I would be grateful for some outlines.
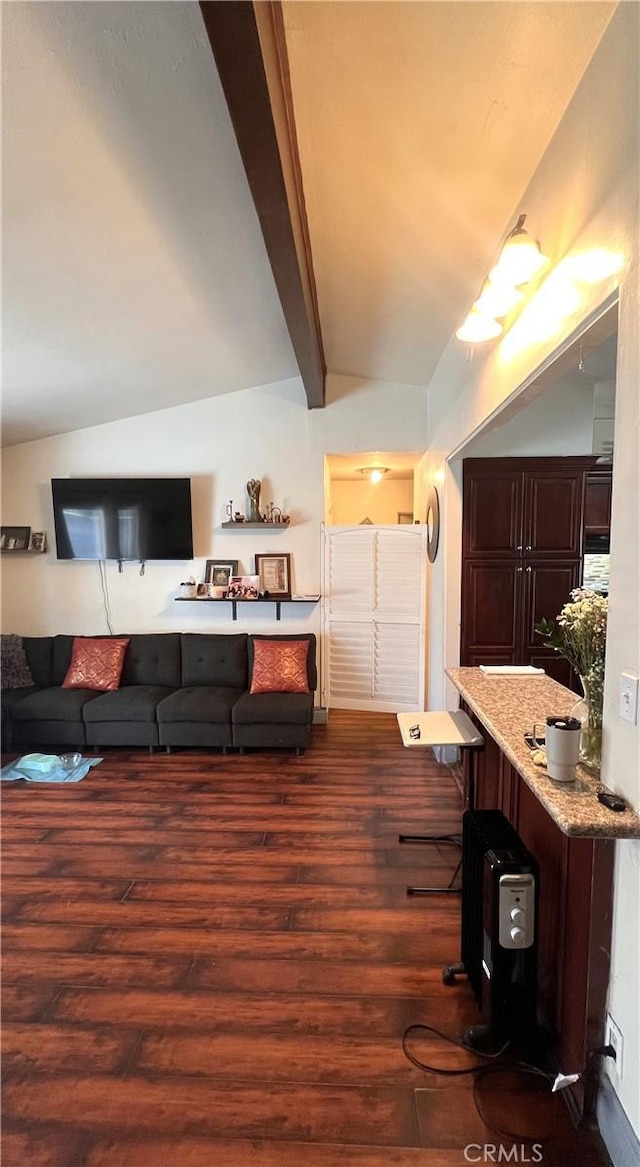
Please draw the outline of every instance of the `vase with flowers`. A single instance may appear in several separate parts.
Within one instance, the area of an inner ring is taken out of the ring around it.
[[[534,627],[554,650],[567,659],[578,675],[582,686],[583,696],[571,714],[581,721],[580,761],[588,768],[599,771],[601,762],[604,677],[608,602],[605,597],[589,589],[579,588],[571,591],[571,597],[554,620],[543,619]]]

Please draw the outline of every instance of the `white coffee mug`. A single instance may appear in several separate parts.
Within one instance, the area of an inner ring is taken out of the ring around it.
[[[558,782],[570,782],[576,779],[576,768],[579,758],[581,724],[579,720],[570,716],[549,716],[543,728],[542,723],[534,724],[532,734],[534,747],[545,749],[547,760],[547,773],[550,778]],[[544,729],[544,741],[538,739],[537,729]]]

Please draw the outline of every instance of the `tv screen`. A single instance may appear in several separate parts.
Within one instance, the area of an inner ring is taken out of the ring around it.
[[[190,479],[94,479],[52,479],[52,488],[57,558],[91,560],[189,560],[193,555]]]

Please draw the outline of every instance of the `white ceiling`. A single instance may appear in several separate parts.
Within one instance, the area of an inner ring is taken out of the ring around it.
[[[296,376],[297,369],[199,8],[194,2],[14,3],[3,4],[4,111],[3,116],[4,444],[9,444]],[[427,384],[446,343],[477,292],[483,274],[616,6],[612,3],[341,3],[285,3],[295,113],[328,370],[398,382]]]

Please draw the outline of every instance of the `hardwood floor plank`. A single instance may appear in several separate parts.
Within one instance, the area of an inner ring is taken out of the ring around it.
[[[3,1167],[77,1167],[84,1162],[82,1137],[75,1132],[59,1127],[48,1127],[38,1124],[37,1128],[32,1124],[26,1129],[16,1129],[4,1120],[2,1130],[1,1143]]]
[[[92,1144],[83,1167],[158,1167],[159,1163],[170,1162],[179,1167],[461,1167],[460,1152],[426,1150],[414,1147],[353,1146],[323,1143],[277,1142],[260,1139],[251,1140],[211,1139],[188,1136],[177,1139],[130,1140],[110,1139]]]
[[[201,908],[185,906],[178,903],[117,902],[85,900],[76,900],[73,906],[73,916],[76,923],[87,924],[121,926],[177,926],[221,928],[244,928],[257,930],[287,928],[290,922],[290,912],[278,907],[273,908],[259,907],[254,908],[205,906]],[[38,921],[67,922],[70,914],[68,905],[51,900],[20,903],[14,913],[14,919],[21,921]]]
[[[127,896],[128,902],[144,902],[155,903],[160,901],[207,904],[223,903],[227,905],[265,904],[289,906],[299,904],[321,907],[348,907],[355,902],[363,908],[380,908],[393,906],[393,891],[383,886],[342,887],[314,885],[300,886],[296,884],[275,885],[266,886],[261,883],[222,884],[217,880],[194,882],[176,880],[171,882],[156,880],[136,880]]]
[[[84,879],[62,878],[46,878],[37,877],[8,877],[3,880],[3,892],[8,895],[28,897],[30,900],[38,898],[44,901],[51,897],[61,898],[67,901],[86,898],[88,886],[92,896],[101,901],[118,901],[126,893],[130,885],[130,879],[92,880],[89,886]]]
[[[49,949],[62,952],[69,951],[86,951],[94,947],[96,940],[100,934],[100,929],[75,925],[53,925],[45,923],[41,925],[35,924],[6,924],[2,930],[2,940],[5,950]]]
[[[118,1130],[139,1133],[177,1132],[245,1137],[356,1143],[419,1145],[417,1121],[411,1093],[397,1088],[262,1084],[258,1085],[170,1078],[149,1080],[132,1076],[122,1079],[99,1075],[60,1075],[44,1079],[7,1077],[4,1089],[4,1107],[7,1120],[52,1122],[68,1114],[68,1099],[73,1098],[73,1127],[88,1130]]]
[[[419,1087],[424,1085],[424,1074],[413,1066],[404,1055],[399,1041],[395,1038],[375,1038],[324,1036],[303,1037],[286,1035],[238,1034],[205,1035],[168,1032],[145,1036],[137,1050],[134,1062],[135,1069],[146,1073],[233,1078],[249,1081],[326,1083],[358,1085],[365,1081],[370,1085],[391,1086],[405,1084]],[[469,1056],[458,1050],[435,1050],[432,1042],[430,1053],[438,1058],[438,1063],[451,1069],[471,1064]]]
[[[54,1072],[90,1071],[95,1073],[106,1072],[119,1072],[124,1069],[137,1043],[137,1035],[131,1031],[116,1032],[112,1029],[88,1029],[50,1024],[29,1024],[4,1021],[2,1029],[3,1067],[6,1072],[28,1070]]]
[[[423,964],[410,966],[384,963],[342,962],[296,960],[234,959],[222,958],[213,961],[198,957],[189,977],[190,985],[202,990],[208,988],[244,991],[283,992],[296,992],[344,995],[354,991],[369,997],[381,996],[414,997],[419,1000],[442,993],[441,966],[429,968]]]
[[[188,958],[161,956],[149,957],[95,953],[71,953],[42,951],[37,954],[38,976],[50,983],[87,986],[107,986],[130,985],[134,987],[142,982],[160,988],[176,987],[184,982],[190,965]],[[33,978],[34,968],[34,952],[21,950],[3,951],[2,959],[3,979],[7,984],[27,982]]]
[[[100,934],[95,946],[95,951],[116,952],[163,952],[169,949],[174,953],[242,958],[278,957],[312,961],[341,960],[372,960],[390,962],[397,958],[397,946],[394,937],[351,933],[311,933],[274,931],[268,932],[164,927],[160,928],[106,928]]]
[[[47,1013],[51,1020],[99,1025],[107,1024],[162,1029],[169,1027],[211,1032],[244,1030],[250,1032],[283,1030],[304,1034],[321,1033],[360,1034],[401,1037],[404,1027],[415,1022],[433,1022],[436,1008],[439,1025],[448,1026],[456,1033],[478,1020],[477,1008],[470,994],[448,997],[434,1005],[412,999],[359,997],[354,986],[353,996],[318,996],[314,994],[230,993],[96,990],[64,987]]]
[[[58,986],[49,984],[38,984],[20,985],[2,984],[2,1010],[3,1020],[10,1021],[29,1021],[37,1020],[45,1009],[49,1007],[59,992]]]

